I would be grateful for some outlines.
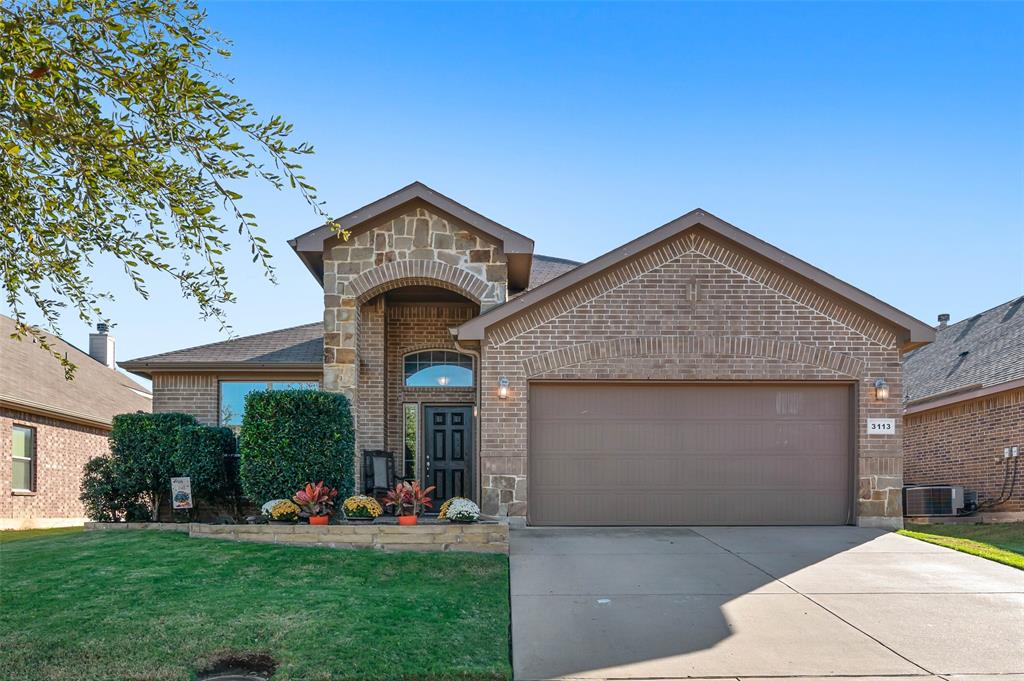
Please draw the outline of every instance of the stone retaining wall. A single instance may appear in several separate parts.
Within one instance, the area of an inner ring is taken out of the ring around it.
[[[392,551],[452,551],[508,554],[508,526],[500,523],[457,524],[453,523],[426,523],[413,526],[400,526],[392,524],[346,524],[321,526],[299,525],[216,525],[197,523],[86,523],[86,530],[121,530],[152,529],[185,532],[194,537],[276,544],[314,546],[334,548],[370,548]]]

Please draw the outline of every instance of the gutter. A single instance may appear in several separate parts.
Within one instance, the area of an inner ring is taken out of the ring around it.
[[[964,388],[945,392],[908,402],[904,410],[904,415],[909,415],[948,406],[962,402],[981,398],[1006,391],[1024,388],[1024,377],[999,384],[983,387],[978,384]]]
[[[43,417],[101,429],[109,431],[112,427],[111,421],[100,418],[80,412],[61,410],[51,406],[27,400],[22,400],[0,394],[0,406],[11,410],[20,411]]]
[[[129,361],[118,363],[118,366],[131,373],[150,379],[155,372],[177,373],[210,372],[241,372],[253,370],[266,371],[323,373],[323,363],[242,362],[179,362],[175,363],[159,362],[139,362]]]
[[[473,356],[476,360],[475,401],[474,410],[475,414],[474,421],[474,444],[476,455],[477,498],[476,503],[480,506],[482,502],[482,478],[481,451],[482,435],[480,426],[482,405],[482,359],[480,351],[464,347],[459,340],[459,327],[450,327],[449,331],[455,346],[459,351]]]

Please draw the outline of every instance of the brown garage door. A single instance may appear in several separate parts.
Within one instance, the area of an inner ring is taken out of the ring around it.
[[[844,524],[849,522],[851,501],[850,388],[832,384],[621,384],[535,383],[530,386],[529,521],[536,525],[797,524]]]

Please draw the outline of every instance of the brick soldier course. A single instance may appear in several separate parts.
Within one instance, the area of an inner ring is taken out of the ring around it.
[[[193,384],[195,410],[210,414],[217,381],[233,375],[319,371],[324,389],[347,394],[355,407],[357,449],[388,449],[403,458],[404,405],[416,404],[422,422],[428,405],[465,405],[473,408],[472,493],[488,515],[529,515],[530,390],[538,382],[810,382],[849,386],[851,393],[851,522],[893,527],[901,524],[900,491],[903,480],[900,354],[930,341],[935,332],[928,326],[701,210],[692,212],[586,264],[534,255],[531,240],[417,183],[289,242],[325,291],[321,358],[297,360],[298,337],[254,353],[251,340],[243,339],[131,361],[125,368],[153,377],[157,408],[188,403]],[[472,356],[476,370],[473,387],[410,387],[404,383],[403,357],[422,350],[448,350]],[[866,435],[867,418],[890,418],[896,421],[895,435]],[[874,385],[880,377],[889,384],[890,398],[878,399]],[[499,395],[501,380],[508,380],[507,394]],[[337,234],[338,227],[348,230],[348,240]]]

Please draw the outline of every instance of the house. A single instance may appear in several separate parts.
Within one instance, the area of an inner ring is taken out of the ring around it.
[[[909,484],[956,484],[978,492],[984,511],[998,518],[1024,520],[1024,390],[1024,295],[950,326],[948,314],[940,315],[935,343],[909,352],[904,363],[905,406],[904,425],[905,480]]]
[[[534,241],[416,182],[337,220],[350,236],[346,242],[327,224],[292,239],[289,244],[324,290],[324,319],[319,323],[133,360],[121,366],[153,380],[155,410],[188,410],[206,423],[236,424],[245,391],[297,384],[345,393],[356,408],[357,450],[388,450],[397,454],[399,473],[437,487],[437,501],[458,494],[477,499],[487,514],[524,516],[535,525],[684,524],[848,524],[896,527],[901,521],[901,354],[933,340],[933,328],[702,210],[695,210],[585,264],[533,254]]]
[[[152,399],[149,391],[116,370],[114,339],[102,323],[90,337],[89,354],[58,338],[47,337],[53,349],[67,357],[77,367],[72,381],[66,380],[63,367],[49,352],[43,351],[31,336],[18,341],[12,338],[15,328],[14,319],[0,315],[0,482],[4,490],[0,497],[0,529],[19,529],[83,524],[86,514],[79,499],[83,467],[89,459],[109,453],[108,440],[112,417],[117,414],[151,410]]]

